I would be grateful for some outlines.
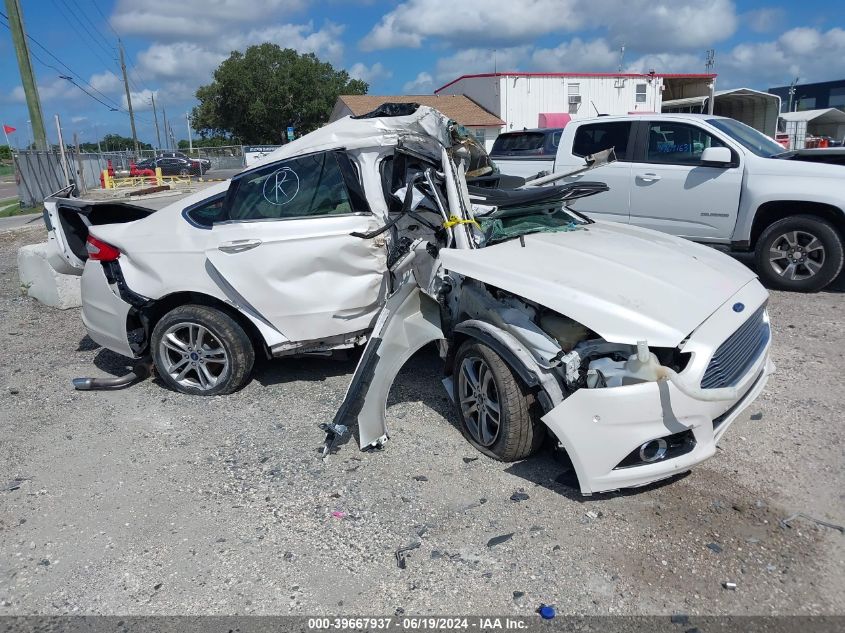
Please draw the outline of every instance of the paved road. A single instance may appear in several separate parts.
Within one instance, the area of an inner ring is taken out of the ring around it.
[[[14,180],[14,176],[4,176],[0,181],[0,200],[16,197],[18,195],[17,190],[17,185]]]
[[[0,218],[0,232],[30,224],[35,224],[40,222],[42,217],[40,213],[31,214]]]

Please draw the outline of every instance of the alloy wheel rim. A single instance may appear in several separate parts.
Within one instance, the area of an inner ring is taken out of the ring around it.
[[[499,434],[501,423],[501,404],[492,371],[484,359],[472,356],[466,358],[462,361],[458,377],[458,393],[460,406],[465,423],[472,438],[481,446],[488,447],[495,443]]]
[[[826,257],[826,251],[821,241],[814,235],[806,231],[795,230],[783,233],[774,239],[769,251],[769,263],[771,267],[778,276],[791,281],[801,281],[815,276],[823,267]]]
[[[218,385],[229,369],[229,356],[220,339],[204,326],[191,322],[181,322],[170,327],[164,332],[159,345],[160,356],[163,361],[165,372],[180,386],[199,389],[205,391],[211,390]]]

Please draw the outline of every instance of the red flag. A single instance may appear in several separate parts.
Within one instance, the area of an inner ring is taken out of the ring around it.
[[[16,131],[16,128],[13,127],[5,124],[3,126],[4,133],[8,134]]]

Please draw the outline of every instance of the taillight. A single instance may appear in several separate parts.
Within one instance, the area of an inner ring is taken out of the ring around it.
[[[116,260],[120,257],[120,252],[117,248],[88,234],[86,248],[90,260],[107,262]]]

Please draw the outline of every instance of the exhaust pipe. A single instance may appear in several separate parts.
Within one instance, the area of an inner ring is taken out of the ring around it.
[[[77,390],[100,390],[117,389],[125,387],[150,376],[152,369],[152,359],[143,359],[136,364],[130,372],[125,375],[117,377],[103,378],[88,377],[76,378],[72,380],[73,387]]]

